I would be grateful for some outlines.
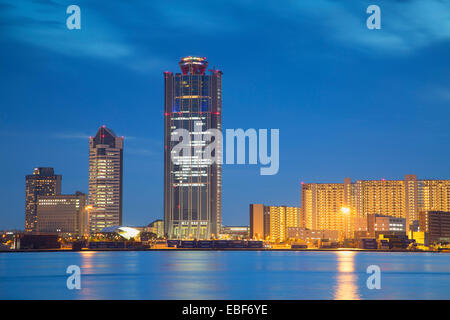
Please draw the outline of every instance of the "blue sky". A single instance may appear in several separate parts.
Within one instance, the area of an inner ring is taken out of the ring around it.
[[[300,182],[338,182],[349,176],[353,179],[401,179],[404,174],[416,174],[421,178],[450,178],[450,1],[336,1],[326,0],[304,1],[114,1],[0,0],[0,138],[2,142],[0,166],[3,170],[0,186],[0,229],[24,227],[25,176],[38,166],[52,166],[63,178],[63,192],[88,191],[88,137],[104,124],[125,137],[124,174],[124,224],[143,225],[163,216],[163,70],[178,72],[179,57],[190,55],[206,56],[211,65],[223,70],[223,128],[280,128],[280,170],[276,176],[259,176],[259,166],[225,164],[223,172],[223,221],[225,225],[248,224],[248,203],[300,205]],[[66,7],[75,3],[81,7],[82,30],[66,29]],[[381,30],[368,30],[366,9],[372,3],[381,7]]]

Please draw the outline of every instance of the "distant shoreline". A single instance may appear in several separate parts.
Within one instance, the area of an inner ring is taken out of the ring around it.
[[[351,248],[329,249],[272,249],[250,248],[225,248],[221,249],[201,248],[166,248],[144,249],[130,249],[102,248],[100,249],[72,250],[70,249],[32,249],[8,250],[0,251],[0,253],[15,253],[50,252],[117,252],[132,251],[141,252],[164,251],[247,251],[270,252],[340,252],[344,251],[361,252],[384,253],[450,253],[450,251],[420,251],[398,250],[377,250],[361,249]]]

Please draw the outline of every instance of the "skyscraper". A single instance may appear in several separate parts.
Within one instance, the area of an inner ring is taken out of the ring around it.
[[[90,137],[89,170],[89,205],[93,208],[89,210],[89,223],[91,232],[97,232],[106,227],[117,226],[122,225],[122,200],[123,178],[123,137],[117,137],[112,130],[102,126],[98,131],[95,137]]]
[[[165,106],[164,110],[165,146],[164,202],[165,232],[169,238],[189,238],[206,239],[220,232],[221,224],[221,164],[207,159],[203,159],[200,153],[195,152],[194,143],[198,144],[203,148],[207,143],[203,141],[195,141],[194,136],[201,130],[216,129],[221,130],[222,113],[222,94],[221,90],[222,72],[218,70],[210,70],[209,74],[205,74],[208,64],[206,58],[194,57],[184,57],[179,63],[182,73],[164,72],[165,84]],[[192,153],[180,155],[178,165],[171,160],[171,151],[178,141],[171,141],[172,135],[175,129],[186,129],[189,133]]]
[[[301,183],[302,222],[302,226],[311,230],[333,230],[338,231],[344,236],[350,236],[349,223],[349,219],[354,213],[352,202],[353,202],[353,190],[350,178],[346,178],[343,183]]]
[[[37,231],[37,204],[38,196],[46,196],[59,195],[61,192],[61,184],[62,176],[54,174],[54,168],[47,168],[41,167],[39,168],[35,168],[32,175],[26,175],[26,188],[25,211],[25,231],[30,232]]]

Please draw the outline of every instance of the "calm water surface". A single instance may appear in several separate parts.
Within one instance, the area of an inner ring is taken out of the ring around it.
[[[420,253],[380,253],[343,251],[335,252],[279,252],[231,251],[157,251],[153,252],[84,252],[0,253],[0,299],[450,299],[450,254]],[[369,290],[366,286],[366,268],[370,265],[378,265],[382,270],[381,290]],[[81,269],[81,290],[68,290],[66,286],[66,268],[70,265],[78,265]]]

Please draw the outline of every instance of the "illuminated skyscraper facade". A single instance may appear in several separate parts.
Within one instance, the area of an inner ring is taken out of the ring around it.
[[[90,137],[89,172],[89,205],[93,208],[89,210],[89,218],[90,232],[97,232],[106,227],[118,226],[122,225],[122,201],[123,179],[123,137],[117,137],[112,130],[102,126],[98,131],[95,137]]]
[[[204,148],[206,144],[198,135],[210,129],[217,129],[221,131],[222,115],[222,72],[218,70],[211,70],[206,74],[208,63],[205,58],[193,57],[185,57],[179,63],[182,73],[164,72],[165,84],[165,103],[164,114],[165,142],[164,205],[165,233],[170,238],[183,239],[188,238],[207,239],[220,232],[221,224],[221,164],[208,159],[204,159],[199,151],[198,147]],[[177,129],[184,129],[189,132],[191,153],[177,156],[177,163],[172,162],[171,153],[178,140],[172,142],[172,136]],[[216,142],[221,145],[221,141]]]
[[[302,197],[302,227],[312,230],[332,230],[339,231],[342,236],[351,234],[351,229],[350,221],[355,212],[353,208],[353,186],[350,179],[346,178],[343,183],[302,183],[301,193]]]
[[[418,200],[419,208],[415,212],[417,216],[422,211],[443,211],[450,212],[450,180],[419,180],[418,183]]]
[[[25,231],[30,232],[37,231],[37,206],[38,196],[50,196],[59,195],[61,192],[61,184],[62,176],[54,174],[54,168],[35,168],[32,175],[26,175],[26,188],[25,211]]]
[[[269,233],[270,240],[275,242],[284,241],[288,238],[288,228],[298,228],[300,224],[300,208],[296,207],[278,206],[269,206],[270,224],[270,235]]]

